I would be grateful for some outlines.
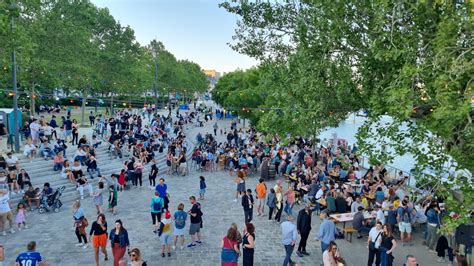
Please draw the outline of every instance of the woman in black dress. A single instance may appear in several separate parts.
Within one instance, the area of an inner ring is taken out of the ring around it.
[[[255,228],[253,224],[251,223],[247,223],[244,232],[243,240],[242,245],[243,243],[243,266],[253,266],[254,262],[254,254],[255,242],[254,244],[255,236]]]
[[[379,249],[380,252],[381,266],[392,266],[394,261],[393,250],[396,248],[397,244],[392,234],[391,226],[389,224],[385,224],[383,227],[383,232],[381,236],[382,239],[381,242]]]

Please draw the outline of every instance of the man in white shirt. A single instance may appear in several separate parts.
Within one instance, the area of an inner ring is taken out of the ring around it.
[[[351,212],[353,213],[357,212],[358,207],[363,207],[363,204],[362,204],[360,196],[357,196],[355,201],[351,204]]]
[[[19,159],[10,152],[8,153],[7,154],[7,158],[5,159],[7,166],[8,170],[11,171],[17,171],[19,168]]]
[[[10,199],[8,194],[8,190],[2,188],[0,191],[0,219],[1,223],[0,224],[2,233],[5,237],[6,233],[5,228],[8,220],[10,226],[10,230],[12,234],[16,231],[12,228],[14,227],[13,214],[12,214],[10,205],[9,201]]]
[[[39,136],[40,125],[38,124],[36,119],[32,119],[34,120],[29,124],[32,139],[34,144],[37,144]]]
[[[381,242],[382,237],[381,235],[383,232],[383,227],[381,223],[377,222],[375,226],[370,229],[369,234],[368,241],[367,243],[369,247],[369,255],[368,264],[366,264],[370,266],[372,265],[374,261],[374,256],[375,258],[375,263],[376,265],[380,265],[380,254],[379,249]]]

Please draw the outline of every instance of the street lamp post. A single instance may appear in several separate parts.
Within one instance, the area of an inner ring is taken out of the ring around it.
[[[12,44],[12,69],[13,91],[13,104],[14,120],[13,124],[14,128],[14,135],[15,151],[18,152],[20,151],[19,138],[19,129],[18,106],[18,92],[17,87],[16,58],[15,45],[13,41]],[[11,14],[11,27],[12,35],[13,37],[14,23],[14,15],[15,14]],[[16,3],[13,3],[10,8],[11,12],[15,11],[18,7]]]
[[[154,66],[154,78],[153,89],[155,94],[156,100],[155,98],[156,104],[156,108],[158,108],[159,101],[158,98],[158,92],[156,86],[157,86],[158,74],[158,61],[157,63],[158,57],[157,52],[155,48],[153,48]]]

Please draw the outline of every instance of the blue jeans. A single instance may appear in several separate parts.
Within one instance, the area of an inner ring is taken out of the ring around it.
[[[92,173],[95,171],[97,172],[98,176],[101,176],[100,170],[98,167],[94,169],[88,168],[87,171],[90,175],[91,179],[92,179],[94,178]]]
[[[323,254],[325,250],[329,247],[329,243],[327,243],[321,242],[321,250]]]
[[[291,260],[291,256],[293,252],[294,248],[294,245],[290,245],[292,244],[288,245],[284,245],[286,253],[285,260],[284,258],[283,266],[287,266],[289,263],[293,264],[293,261]]]
[[[53,171],[58,171],[62,169],[62,164],[54,164],[53,169]]]
[[[295,204],[290,204],[286,203],[284,209],[284,210],[288,215],[292,216],[292,209],[294,205]]]

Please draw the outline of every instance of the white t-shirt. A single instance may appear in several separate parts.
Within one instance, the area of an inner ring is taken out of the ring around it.
[[[7,193],[2,196],[0,196],[0,213],[6,213],[11,211],[9,204],[9,198],[10,200],[8,193]]]
[[[7,164],[8,165],[16,165],[17,161],[18,163],[18,159],[17,157],[12,155],[10,159],[8,156],[5,160]]]
[[[382,224],[383,226],[385,223],[385,218],[384,211],[381,209],[379,209],[376,214],[376,220],[379,220]]]
[[[371,241],[376,243],[375,244],[375,248],[378,249],[380,245],[382,237],[382,236],[383,235],[378,236],[380,234],[379,233],[383,232],[383,230],[377,230],[377,228],[375,226],[371,228],[369,232],[369,236],[371,237]],[[375,242],[375,238],[376,239],[377,239],[377,242]]]

